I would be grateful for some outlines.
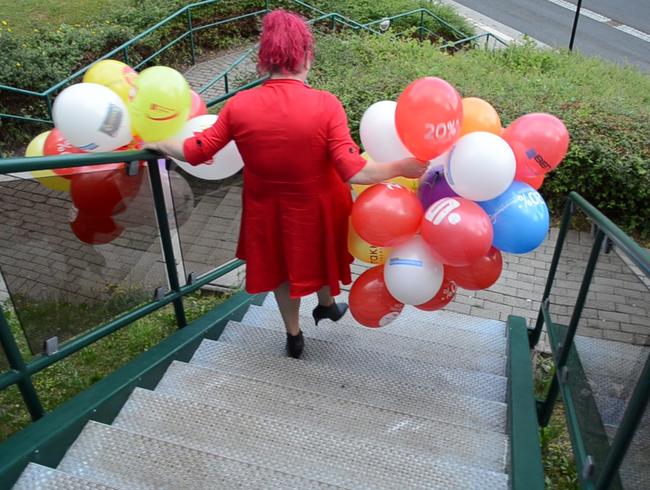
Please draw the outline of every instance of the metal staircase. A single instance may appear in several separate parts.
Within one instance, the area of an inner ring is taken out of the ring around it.
[[[174,361],[153,391],[136,387],[111,426],[89,421],[55,470],[31,463],[14,488],[23,489],[264,488],[508,488],[508,438],[506,426],[506,331],[504,323],[445,312],[425,313],[410,308],[394,324],[378,331],[362,328],[348,315],[340,323],[323,322],[317,327],[306,318],[316,299],[303,301],[304,327],[307,343],[303,360],[285,358],[283,328],[274,299],[268,296],[263,306],[252,306],[240,322],[229,322],[218,341],[203,340],[189,363]]]

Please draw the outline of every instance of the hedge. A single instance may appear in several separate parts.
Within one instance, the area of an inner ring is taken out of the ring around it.
[[[426,75],[440,76],[456,86],[462,95],[480,97],[492,103],[498,111],[505,126],[514,119],[528,112],[549,112],[563,119],[571,135],[571,143],[568,155],[558,169],[548,176],[541,190],[555,214],[561,209],[566,195],[571,189],[579,192],[618,224],[642,240],[650,238],[650,78],[633,68],[619,66],[575,53],[540,50],[531,45],[517,46],[495,51],[475,50],[464,51],[451,56],[430,45],[384,37],[360,36],[322,37],[319,41],[317,62],[309,80],[313,85],[333,92],[341,99],[347,110],[353,132],[357,137],[359,122],[364,111],[373,102],[385,99],[395,99],[410,81]]]

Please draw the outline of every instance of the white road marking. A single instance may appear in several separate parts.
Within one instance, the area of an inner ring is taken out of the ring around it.
[[[650,34],[638,30],[624,24],[615,25],[618,23],[617,22],[607,17],[585,8],[581,8],[580,14],[585,16],[600,23],[604,23],[608,24],[613,28],[642,40],[646,42],[650,42]],[[550,2],[561,7],[574,12],[576,11],[576,5],[573,4],[564,0],[547,0]]]

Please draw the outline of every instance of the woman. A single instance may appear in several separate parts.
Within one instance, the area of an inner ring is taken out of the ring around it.
[[[314,293],[318,294],[319,306],[312,312],[316,323],[325,318],[337,321],[345,314],[348,305],[335,303],[333,297],[340,293],[339,282],[351,283],[350,265],[352,258],[347,249],[348,221],[352,204],[349,183],[372,184],[400,176],[417,178],[427,169],[421,162],[411,159],[379,164],[363,159],[350,134],[344,109],[336,97],[327,92],[311,89],[305,83],[314,55],[314,41],[308,25],[297,15],[279,10],[268,14],[264,19],[259,51],[259,70],[271,76],[261,87],[241,92],[227,102],[214,126],[186,140],[182,146],[166,142],[146,145],[149,148],[196,165],[207,161],[231,140],[235,141],[244,161],[243,211],[237,256],[247,262],[246,290],[250,293],[274,291],[287,331],[287,350],[290,357],[299,358],[305,345],[299,322],[300,297]]]

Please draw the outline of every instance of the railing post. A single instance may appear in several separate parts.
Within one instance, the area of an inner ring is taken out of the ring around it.
[[[577,2],[576,11],[572,28],[571,36],[569,46],[569,50],[572,51],[574,43],[577,27],[581,9],[582,0],[578,0]]]
[[[193,29],[192,16],[192,10],[188,6],[187,13],[187,23],[188,31],[190,35],[190,44],[192,64],[193,65],[196,63],[195,44]]]
[[[424,11],[421,11],[420,13],[420,17],[419,36],[419,42],[421,43],[423,42],[423,38],[424,20]]]
[[[650,396],[650,355],[646,360],[644,368],[638,380],[637,384],[628,404],[621,423],[617,431],[609,451],[596,485],[597,490],[605,490],[609,488],[612,481],[616,476],[619,468],[646,410]]]
[[[45,96],[48,113],[50,119],[53,119],[52,112],[52,101],[51,96],[49,91],[48,91]]]
[[[545,400],[537,405],[538,424],[542,427],[546,427],[548,424],[552,415],[557,399],[559,392],[559,385],[557,377],[560,373],[556,371],[553,377]]]
[[[224,93],[227,94],[229,93],[229,87],[228,74],[227,72],[224,76]]]
[[[535,327],[529,334],[529,344],[532,349],[538,343],[544,323],[544,318],[542,312],[542,304],[548,299],[550,295],[559,261],[571,218],[573,214],[574,205],[570,198],[567,198],[562,218],[554,252],[541,302],[539,311]]]
[[[148,166],[157,220],[159,228],[164,258],[170,285],[173,292],[180,292],[180,284],[177,271],[176,262],[166,208],[159,165],[159,161],[155,160],[148,160]],[[182,298],[179,298],[173,301],[174,308],[178,326],[183,328],[187,323]]]
[[[0,306],[0,344],[4,350],[10,367],[14,370],[19,372],[22,378],[16,383],[31,417],[33,421],[42,417],[45,413],[29,375],[23,358],[12,332],[9,324],[6,319],[4,312]]]
[[[128,53],[128,46],[125,46],[122,51],[124,63],[128,65],[130,65],[130,61]]]

